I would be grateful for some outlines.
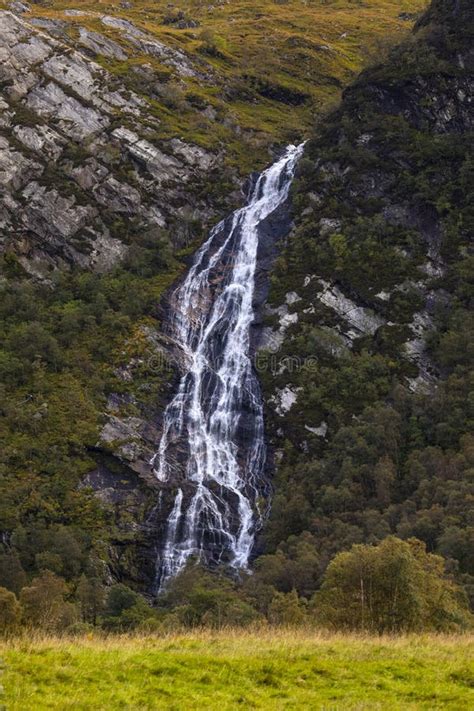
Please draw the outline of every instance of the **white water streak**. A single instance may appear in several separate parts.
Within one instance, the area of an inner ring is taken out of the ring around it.
[[[260,175],[247,205],[232,214],[230,228],[228,221],[218,224],[199,251],[186,278],[174,294],[173,336],[185,355],[188,365],[175,396],[165,410],[163,432],[158,451],[152,461],[157,478],[163,482],[170,481],[182,482],[167,522],[166,536],[157,573],[157,588],[162,589],[166,582],[180,571],[191,556],[202,557],[206,545],[214,546],[213,559],[224,557],[235,568],[246,567],[254,540],[255,527],[259,518],[258,505],[259,487],[265,461],[263,410],[259,387],[250,358],[250,327],[254,318],[253,303],[260,223],[286,201],[297,161],[304,147],[290,146],[282,158]],[[244,407],[252,422],[246,432],[244,453],[236,440]],[[177,445],[186,446],[185,462],[176,455]]]

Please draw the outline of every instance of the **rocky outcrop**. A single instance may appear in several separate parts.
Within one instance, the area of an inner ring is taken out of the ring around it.
[[[193,185],[199,186],[209,172],[218,169],[219,157],[179,139],[164,140],[158,144],[147,136],[155,134],[157,121],[150,113],[148,101],[128,89],[99,65],[64,41],[59,26],[43,21],[35,26],[9,12],[0,12],[0,77],[2,85],[0,104],[0,223],[2,227],[0,250],[16,253],[23,267],[35,277],[46,275],[50,267],[73,265],[95,269],[109,268],[126,255],[125,234],[129,232],[120,220],[133,219],[133,230],[163,229],[175,224],[177,210],[186,212],[197,222],[207,223],[216,217],[215,211],[204,196],[195,197]],[[105,16],[101,22],[126,33],[128,40],[144,43],[177,71],[186,74],[195,71],[183,53],[153,41],[131,23]],[[126,52],[116,43],[102,35],[83,29],[79,34],[79,49],[121,60]]]
[[[141,52],[147,54],[160,60],[165,64],[176,70],[178,74],[184,77],[198,76],[205,77],[206,75],[198,71],[188,57],[182,52],[164,44],[149,34],[136,27],[131,21],[107,15],[101,18],[102,24],[117,30],[122,33],[123,37]]]
[[[101,55],[110,59],[122,60],[126,59],[128,55],[121,46],[121,45],[114,41],[97,32],[92,31],[80,26],[79,31],[79,37],[81,45],[89,50],[95,55]]]

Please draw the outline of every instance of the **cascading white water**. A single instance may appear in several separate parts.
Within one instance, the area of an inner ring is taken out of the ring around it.
[[[261,494],[265,452],[262,398],[250,356],[250,329],[254,316],[253,304],[260,224],[287,200],[296,164],[304,146],[290,146],[279,160],[259,176],[247,205],[212,230],[209,238],[200,249],[186,278],[173,295],[172,335],[184,356],[186,364],[177,393],[164,412],[163,431],[158,451],[151,461],[157,478],[162,482],[171,481],[179,486],[167,523],[165,536],[157,566],[156,590],[162,590],[166,583],[182,569],[190,557],[206,557],[214,562],[225,561],[236,569],[247,566],[260,516],[257,502]]]

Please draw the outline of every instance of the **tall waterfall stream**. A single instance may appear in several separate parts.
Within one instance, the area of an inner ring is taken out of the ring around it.
[[[259,228],[262,222],[287,200],[296,165],[304,146],[289,146],[282,157],[259,176],[246,206],[238,210],[212,230],[208,239],[199,250],[186,277],[172,296],[171,335],[182,355],[185,365],[176,394],[165,410],[161,441],[151,463],[159,481],[176,483],[177,491],[166,525],[165,537],[157,563],[156,590],[162,590],[170,579],[182,569],[190,557],[216,563],[222,561],[235,568],[246,568],[262,515],[259,508],[266,454],[261,391],[251,358],[250,330],[254,317],[254,298]]]

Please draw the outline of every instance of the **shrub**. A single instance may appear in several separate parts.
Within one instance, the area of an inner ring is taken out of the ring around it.
[[[20,601],[22,608],[22,619],[28,625],[41,628],[49,632],[57,632],[62,631],[71,626],[77,620],[77,609],[73,604],[65,600],[68,589],[65,581],[49,570],[45,570],[32,581],[31,585],[23,588],[20,595]]]
[[[280,593],[276,593],[270,604],[268,615],[270,622],[281,625],[300,625],[306,620],[306,612],[304,603],[302,599],[298,598],[297,592],[294,590],[288,594]]]
[[[1,586],[0,588],[0,634],[4,635],[15,630],[20,619],[20,606],[14,593]]]

